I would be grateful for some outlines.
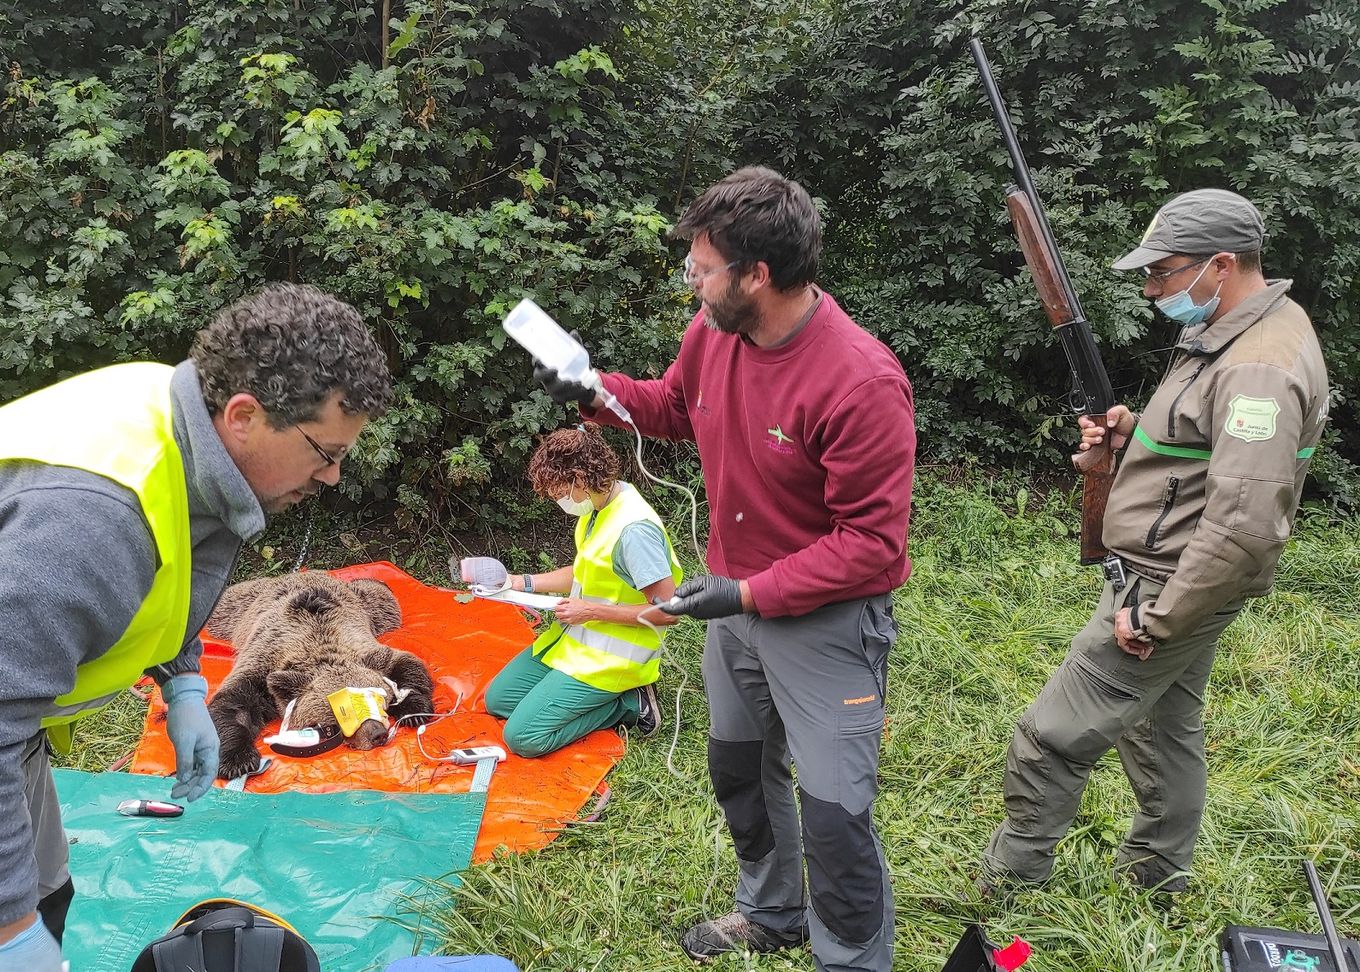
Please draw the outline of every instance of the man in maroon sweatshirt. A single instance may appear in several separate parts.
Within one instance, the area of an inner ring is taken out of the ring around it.
[[[893,908],[889,876],[872,817],[884,712],[888,653],[896,637],[890,595],[909,575],[907,536],[915,447],[912,390],[891,350],[855,324],[814,281],[821,244],[820,218],[806,190],[767,168],[743,168],[710,188],[684,212],[675,234],[692,242],[685,275],[702,304],[663,378],[643,382],[615,372],[600,376],[646,435],[697,442],[710,509],[709,574],[685,582],[665,610],[709,621],[702,671],[711,714],[708,768],[740,861],[735,911],[694,925],[681,938],[683,950],[699,961],[732,950],[774,951],[811,941],[817,970],[889,972],[892,952]],[[577,401],[592,420],[621,425],[593,391],[540,367],[535,374],[558,402]],[[797,804],[789,761],[798,771]]]

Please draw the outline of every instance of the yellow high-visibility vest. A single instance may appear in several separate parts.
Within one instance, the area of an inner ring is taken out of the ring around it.
[[[534,652],[544,664],[603,691],[621,692],[657,681],[661,639],[647,626],[592,621],[567,627],[555,622],[534,642]],[[626,526],[645,519],[665,531],[659,516],[636,490],[625,484],[619,494],[594,516],[593,524],[589,513],[579,518],[575,533],[578,552],[573,565],[572,597],[615,604],[643,605],[646,597],[623,582],[613,570],[612,553]],[[678,584],[683,575],[667,538],[667,548],[673,580]]]
[[[173,368],[152,362],[115,365],[68,379],[0,407],[0,459],[24,459],[85,470],[106,477],[135,493],[154,540],[158,564],[150,591],[118,641],[100,657],[78,666],[73,690],[57,698],[42,722],[58,749],[70,749],[71,723],[96,711],[137,680],[146,669],[174,659],[185,642],[190,600],[192,551],[184,463],[173,433],[170,385]]]

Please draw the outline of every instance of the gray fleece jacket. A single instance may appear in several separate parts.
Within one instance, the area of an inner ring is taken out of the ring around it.
[[[36,909],[37,873],[20,756],[53,700],[73,689],[78,665],[96,659],[116,643],[151,588],[156,563],[154,542],[135,494],[100,475],[66,467],[14,460],[0,462],[0,926]],[[177,674],[198,672],[202,646],[197,634],[230,580],[242,541],[262,533],[266,522],[260,504],[225,449],[206,409],[194,364],[186,361],[175,369],[171,385],[174,434],[185,461],[192,546],[191,604],[183,648],[175,659],[148,672],[160,683]]]

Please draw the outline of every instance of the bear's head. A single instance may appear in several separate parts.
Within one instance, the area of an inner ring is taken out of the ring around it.
[[[328,699],[335,692],[348,688],[372,688],[385,696],[389,706],[393,702],[391,685],[379,671],[360,662],[331,661],[311,671],[291,669],[271,673],[267,678],[268,687],[281,712],[293,702],[288,727],[295,729],[313,727],[323,730],[339,730],[338,721]],[[370,750],[386,744],[388,736],[388,727],[378,720],[370,719],[364,721],[352,735],[346,738],[346,745],[359,750]]]
[[[252,606],[251,639],[247,652],[262,642],[268,644],[268,654],[278,666],[266,676],[266,683],[280,712],[293,705],[289,718],[289,728],[338,729],[338,721],[327,697],[343,689],[373,689],[386,698],[388,706],[395,702],[393,685],[384,676],[393,658],[391,650],[377,641],[374,633],[400,624],[400,614],[390,590],[378,582],[362,581],[347,585],[322,575],[295,575],[286,583],[259,591]],[[377,719],[364,721],[346,741],[352,748],[367,750],[386,744],[389,728]],[[390,602],[390,611],[384,617],[381,608]]]

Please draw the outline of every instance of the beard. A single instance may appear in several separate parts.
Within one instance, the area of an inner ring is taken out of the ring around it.
[[[748,337],[758,329],[760,320],[755,301],[742,293],[733,281],[719,297],[701,302],[705,313],[705,325],[720,332]]]

